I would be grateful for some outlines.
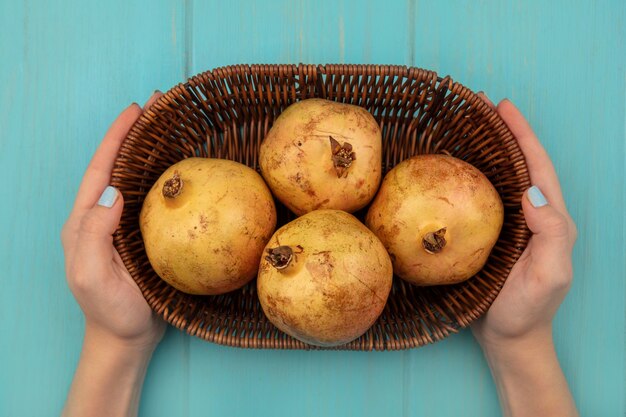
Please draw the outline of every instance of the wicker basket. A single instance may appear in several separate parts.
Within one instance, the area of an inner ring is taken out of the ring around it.
[[[521,211],[521,195],[530,184],[525,162],[516,141],[502,120],[470,90],[446,77],[442,79],[435,72],[401,66],[333,65],[302,65],[236,65],[202,73],[171,89],[140,117],[124,141],[115,165],[112,182],[123,194],[126,202],[120,226],[114,237],[115,246],[150,306],[168,322],[192,335],[223,345],[251,348],[310,349],[315,348],[281,333],[264,316],[256,292],[255,281],[240,290],[217,296],[192,296],[177,291],[159,278],[149,264],[138,227],[138,217],[144,197],[154,182],[167,167],[187,157],[198,156],[232,159],[258,169],[258,146],[280,112],[297,100],[318,97],[359,105],[369,110],[380,124],[383,134],[383,173],[414,154],[445,152],[465,160],[480,169],[496,187],[504,201],[505,215],[503,231],[485,267],[475,276],[461,284],[437,287],[415,287],[396,278],[383,314],[365,335],[339,349],[362,350],[393,350],[410,348],[434,342],[470,324],[488,309],[526,245],[530,236]],[[286,208],[277,202],[279,226],[295,218]]]

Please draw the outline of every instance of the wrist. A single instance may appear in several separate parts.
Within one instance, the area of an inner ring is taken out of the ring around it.
[[[504,336],[495,335],[483,332],[480,333],[474,332],[474,336],[480,345],[487,358],[492,357],[504,357],[508,356],[515,357],[525,357],[532,353],[544,351],[553,349],[552,326],[547,324],[547,326],[536,328],[523,334],[512,336],[508,335]]]
[[[552,336],[541,335],[541,336],[526,337],[514,340],[505,341],[494,345],[494,343],[483,346],[484,354],[493,373],[514,373],[537,366],[541,367],[547,363],[556,361],[556,353],[554,347]]]
[[[145,359],[149,360],[158,342],[150,340],[120,338],[108,331],[88,322],[85,327],[84,344],[83,350],[89,351],[99,355],[105,355],[110,359],[117,359],[128,363],[139,364],[143,363]]]

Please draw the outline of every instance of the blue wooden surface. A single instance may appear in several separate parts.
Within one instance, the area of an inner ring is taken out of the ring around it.
[[[0,161],[3,189],[0,206],[0,416],[52,416],[61,409],[80,351],[83,319],[65,283],[59,233],[88,160],[115,115],[131,101],[144,101],[156,87],[164,90],[198,72],[229,63],[306,62],[388,63],[414,65],[436,70],[477,90],[484,90],[495,100],[508,96],[524,111],[553,158],[562,181],[564,194],[581,233],[575,252],[575,282],[555,322],[555,337],[560,358],[582,416],[624,416],[626,412],[625,312],[626,102],[626,2],[608,1],[356,1],[133,1],[84,2],[79,0],[0,0]],[[147,377],[141,409],[142,416],[188,416],[211,415],[246,416],[496,416],[500,414],[495,389],[481,352],[468,330],[426,348],[392,353],[255,351],[226,348],[202,342],[171,329],[156,352]]]

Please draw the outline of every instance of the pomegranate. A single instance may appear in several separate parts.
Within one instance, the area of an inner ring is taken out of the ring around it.
[[[257,283],[258,293],[262,308],[271,322],[284,332],[306,343],[321,346],[332,346],[344,344],[359,337],[370,328],[382,312],[391,288],[393,274],[391,261],[384,247],[377,237],[353,216],[345,212],[336,210],[318,210],[309,213],[289,223],[276,231],[266,247],[265,256],[261,261]]]
[[[167,169],[155,183],[147,195],[140,214],[140,227],[148,258],[155,272],[164,280],[174,287],[186,293],[206,295],[224,293],[241,287],[255,277],[263,250],[275,228],[276,222],[275,206],[270,192],[260,175],[250,168],[237,162],[222,159],[191,158],[178,162]]]
[[[381,240],[389,252],[396,274],[405,280],[418,285],[430,285],[451,284],[461,282],[475,275],[485,264],[491,251],[497,240],[503,223],[503,205],[498,193],[486,176],[473,166],[457,158],[443,155],[420,155],[401,162],[386,175],[379,191],[366,216],[366,224]]]
[[[376,121],[368,111],[361,107],[322,99],[307,99],[291,105],[281,113],[260,146],[259,163],[263,176],[276,197],[292,211],[299,215],[321,208],[336,209],[353,212],[367,205],[375,195],[381,179],[382,148],[381,131]]]

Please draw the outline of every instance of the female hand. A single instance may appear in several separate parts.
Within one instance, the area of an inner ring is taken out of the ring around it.
[[[551,332],[552,319],[570,287],[573,274],[571,256],[577,233],[575,225],[567,211],[555,170],[551,161],[526,120],[516,107],[509,100],[503,100],[497,107],[497,111],[513,133],[525,157],[533,187],[526,191],[522,199],[522,206],[527,225],[533,234],[526,249],[512,269],[500,293],[485,316],[472,326],[473,333],[480,343],[486,345],[500,344],[538,334]],[[489,104],[494,105],[482,94],[483,99]]]
[[[133,104],[123,111],[107,132],[86,171],[69,218],[63,228],[61,236],[65,255],[67,281],[71,290],[85,315],[85,334],[81,356],[63,413],[64,416],[129,416],[137,414],[142,384],[153,350],[164,335],[165,323],[156,316],[149,307],[113,245],[112,236],[118,226],[124,205],[123,196],[114,188],[109,186],[114,162],[122,142],[133,124],[144,111],[137,104]],[[158,91],[149,99],[144,108],[148,107],[162,95]]]
[[[512,269],[501,291],[486,314],[472,325],[473,333],[483,349],[494,377],[503,411],[504,416],[559,416],[563,417],[578,416],[576,408],[565,378],[558,362],[552,339],[552,321],[572,282],[572,251],[577,235],[576,227],[567,211],[556,173],[551,161],[524,117],[510,101],[504,100],[496,107],[481,93],[484,101],[498,112],[516,138],[525,158],[533,186],[523,194],[522,207],[527,224],[532,233],[528,246]]]
[[[158,343],[164,332],[165,324],[153,314],[136,284],[126,269],[112,242],[112,236],[118,226],[124,203],[121,193],[109,185],[114,162],[121,144],[133,124],[143,112],[136,103],[124,110],[110,128],[96,152],[85,173],[78,192],[73,209],[62,231],[62,240],[65,256],[67,283],[85,315],[87,330],[97,332],[120,343],[144,347],[153,347]],[[161,94],[152,95],[145,107],[149,107]]]

